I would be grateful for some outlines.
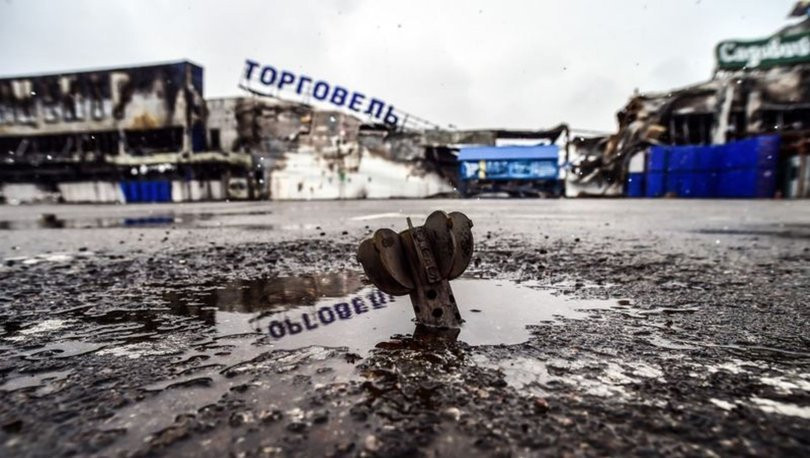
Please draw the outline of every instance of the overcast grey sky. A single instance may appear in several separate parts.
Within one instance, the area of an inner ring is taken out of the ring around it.
[[[117,66],[188,58],[204,67],[206,97],[239,95],[238,83],[245,58],[300,72],[379,97],[399,108],[442,125],[453,124],[462,128],[486,127],[543,128],[564,121],[575,127],[608,130],[615,128],[615,112],[621,108],[636,87],[643,91],[667,90],[710,78],[713,66],[713,47],[720,39],[765,37],[784,25],[793,0],[613,0],[459,1],[419,0],[377,1],[368,0],[302,1],[75,0],[71,1],[0,0],[0,76]]]

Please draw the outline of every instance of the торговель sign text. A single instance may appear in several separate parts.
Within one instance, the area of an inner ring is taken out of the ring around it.
[[[304,75],[297,75],[290,71],[276,68],[270,65],[265,65],[250,59],[246,59],[244,72],[242,76],[250,90],[255,87],[274,88],[292,91],[299,95],[310,94],[318,101],[328,102],[335,106],[371,116],[389,125],[396,126],[399,122],[399,118],[394,112],[394,107],[377,98],[367,96],[360,92],[347,89],[338,85],[331,85],[327,82]]]

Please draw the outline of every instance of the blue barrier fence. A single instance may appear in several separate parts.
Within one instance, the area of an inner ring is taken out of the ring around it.
[[[627,195],[631,197],[660,197],[666,195],[688,198],[765,198],[773,196],[776,188],[776,171],[778,163],[779,145],[779,136],[772,135],[752,138],[720,145],[653,146],[647,156],[645,173],[630,173],[627,182]]]
[[[129,181],[121,182],[120,185],[127,203],[152,202],[172,202],[171,181],[159,180],[161,181]]]

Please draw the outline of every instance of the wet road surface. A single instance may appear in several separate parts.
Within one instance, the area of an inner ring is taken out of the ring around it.
[[[0,456],[58,456],[76,454],[107,456],[428,455],[471,456],[594,455],[806,455],[810,447],[810,311],[810,203],[773,201],[491,200],[256,203],[109,206],[0,207],[0,399]],[[476,256],[465,277],[451,282],[465,322],[461,333],[433,335],[414,328],[409,298],[386,295],[368,283],[353,256],[357,243],[378,227],[403,228],[405,216],[421,219],[435,209],[464,211],[475,222]]]

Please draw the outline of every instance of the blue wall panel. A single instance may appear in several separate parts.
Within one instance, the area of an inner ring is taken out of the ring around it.
[[[153,181],[126,181],[119,183],[127,203],[152,202],[171,202],[171,182],[166,180],[157,180]]]
[[[666,188],[665,174],[662,172],[650,172],[646,174],[645,181],[645,195],[648,197],[660,197],[665,194]]]
[[[742,169],[765,168],[775,167],[778,161],[779,145],[779,136],[763,136],[732,142],[725,145],[723,151],[722,167],[726,169]]]
[[[727,169],[720,172],[720,177],[718,190],[721,197],[738,198],[761,198],[772,197],[775,191],[775,171],[768,169],[743,169],[729,170]]]
[[[694,170],[696,167],[696,147],[686,145],[688,146],[682,146],[671,148],[669,154],[669,161],[667,171],[672,172],[682,172]]]
[[[657,197],[670,194],[680,197],[730,197],[765,198],[774,196],[780,144],[779,135],[768,135],[717,145],[652,146],[647,156],[644,194],[649,197]],[[631,184],[628,180],[628,195],[631,191]]]
[[[693,190],[692,197],[707,198],[717,197],[718,176],[718,172],[695,172],[693,175]]]
[[[666,170],[668,161],[669,151],[668,147],[656,146],[652,146],[650,149],[647,159],[647,164],[646,171],[651,172],[661,172]]]
[[[644,182],[645,177],[644,173],[630,173],[627,180],[627,193],[628,197],[644,197]]]

